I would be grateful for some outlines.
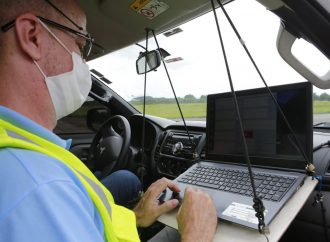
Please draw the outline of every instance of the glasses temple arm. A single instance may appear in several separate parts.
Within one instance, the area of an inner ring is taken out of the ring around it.
[[[2,26],[1,25],[1,30],[4,32],[6,32],[15,25],[15,20],[13,20],[9,22],[8,23]]]

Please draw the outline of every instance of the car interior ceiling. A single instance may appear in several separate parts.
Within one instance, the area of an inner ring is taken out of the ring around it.
[[[96,50],[91,54],[90,59],[94,59],[100,56],[114,51],[120,49],[133,43],[138,42],[145,38],[145,28],[154,29],[156,34],[164,32],[212,10],[212,8],[209,0],[199,0],[193,1],[183,0],[179,1],[171,0],[166,1],[169,6],[175,6],[168,9],[166,15],[162,15],[152,20],[141,18],[138,14],[128,7],[133,3],[128,0],[118,2],[113,0],[95,1],[87,1],[79,0],[84,9],[88,9],[87,13],[88,25],[89,30],[96,40],[96,43],[102,46],[106,50],[103,53]],[[326,56],[330,57],[329,38],[329,31],[324,31],[330,28],[329,20],[330,18],[329,12],[324,9],[319,1],[307,0],[302,1],[300,0],[257,0],[269,10],[280,17],[283,23],[287,29],[298,37],[302,37],[316,45]],[[223,0],[222,3],[225,4],[232,2],[232,0]]]
[[[104,54],[120,49],[133,43],[141,41],[145,38],[145,28],[154,29],[157,34],[173,28],[190,20],[211,11],[211,5],[209,0],[197,0],[193,1],[185,0],[178,1],[174,0],[168,0],[167,3],[170,6],[174,6],[168,9],[166,15],[161,15],[151,21],[145,18],[141,18],[136,12],[128,7],[133,3],[129,0],[117,1],[112,0],[96,1],[86,1],[80,0],[83,8],[88,10],[87,15],[88,28],[90,32],[96,40],[105,50]],[[91,59],[98,57],[100,53],[92,53]],[[233,0],[223,0],[223,4],[231,2]],[[99,17],[94,18],[95,14]]]

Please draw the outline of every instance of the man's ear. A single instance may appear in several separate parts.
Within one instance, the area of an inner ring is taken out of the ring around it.
[[[18,43],[24,53],[29,56],[34,60],[39,60],[41,57],[42,28],[40,24],[39,19],[34,15],[29,13],[25,13],[16,18],[15,22],[15,26],[16,34],[18,41]]]

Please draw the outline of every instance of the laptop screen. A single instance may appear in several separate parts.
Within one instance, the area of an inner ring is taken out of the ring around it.
[[[251,163],[255,165],[267,167],[268,166],[289,169],[305,169],[305,160],[298,148],[294,138],[266,88],[259,88],[250,90],[238,91],[236,93],[244,131]],[[207,143],[206,158],[210,160],[223,161],[221,162],[247,163],[244,154],[243,143],[233,99],[231,93],[214,94],[207,96]],[[298,141],[310,160],[312,160],[312,85],[307,82],[272,87],[270,88],[292,128]]]

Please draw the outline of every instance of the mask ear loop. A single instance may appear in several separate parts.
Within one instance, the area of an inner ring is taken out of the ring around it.
[[[34,60],[33,61],[43,76],[44,76],[44,77],[46,81],[46,77],[47,78],[45,74],[40,67],[38,63]]]
[[[53,36],[66,51],[71,55],[72,55],[72,54],[69,49],[65,46],[59,38],[50,30],[48,26],[39,19],[38,20],[43,27]]]

